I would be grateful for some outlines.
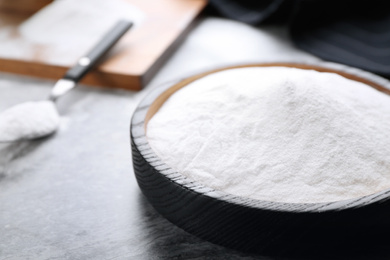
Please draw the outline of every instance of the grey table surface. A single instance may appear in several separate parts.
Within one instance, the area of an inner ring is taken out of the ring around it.
[[[61,99],[58,104],[62,119],[61,127],[57,133],[47,138],[34,141],[0,145],[0,259],[211,259],[274,259],[270,257],[250,255],[221,247],[202,240],[183,231],[160,216],[145,199],[137,186],[132,167],[129,132],[130,119],[139,100],[152,89],[162,84],[195,72],[211,68],[239,63],[273,61],[318,61],[318,59],[295,49],[292,45],[284,28],[271,26],[255,28],[240,23],[218,18],[203,19],[145,89],[139,92],[80,86]],[[0,73],[0,110],[25,101],[44,99],[55,82]]]

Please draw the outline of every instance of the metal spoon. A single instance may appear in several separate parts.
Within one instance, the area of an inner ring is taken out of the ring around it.
[[[28,102],[17,105],[6,110],[0,114],[0,142],[12,142],[21,140],[34,139],[46,136],[55,132],[59,128],[60,118],[55,103],[57,99],[75,87],[78,82],[95,66],[103,55],[107,53],[110,49],[131,27],[133,23],[125,20],[121,20],[110,30],[88,54],[80,58],[75,66],[69,69],[61,79],[57,81],[52,90],[48,100],[33,102]]]

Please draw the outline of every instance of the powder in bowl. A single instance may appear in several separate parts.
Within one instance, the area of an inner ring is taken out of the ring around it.
[[[390,97],[362,83],[347,79],[336,74],[282,67],[251,67],[226,70],[211,74],[195,81],[174,93],[150,120],[147,126],[147,137],[152,148],[165,163],[180,173],[209,187],[235,195],[261,200],[296,203],[310,203],[336,201],[367,195],[390,187]]]

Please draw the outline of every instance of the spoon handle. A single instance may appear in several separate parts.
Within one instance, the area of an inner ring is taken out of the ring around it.
[[[121,20],[112,28],[88,54],[80,58],[75,66],[69,69],[66,73],[63,78],[73,80],[71,81],[77,82],[98,62],[103,55],[107,53],[110,49],[128,30],[133,24],[131,21]]]
[[[76,83],[84,77],[86,73],[92,69],[99,61],[122,36],[132,27],[133,23],[130,21],[125,20],[121,20],[112,28],[108,32],[89,53],[79,59],[76,65],[69,69],[65,74],[62,79],[58,80],[51,92],[49,99],[55,102],[59,97],[63,95],[76,86]]]

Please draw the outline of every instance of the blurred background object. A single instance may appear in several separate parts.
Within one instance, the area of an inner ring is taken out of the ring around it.
[[[36,12],[45,6],[54,1],[52,0],[0,0],[0,11],[3,12],[13,12],[18,13],[31,14],[30,15]]]
[[[345,64],[373,72],[390,78],[390,10],[388,7],[388,1],[369,1],[365,0],[355,1],[347,1],[304,1],[297,9],[290,27],[292,39],[298,47],[323,59]]]
[[[210,5],[213,9],[221,15],[235,20],[243,22],[248,24],[255,25],[266,22],[270,23],[275,22],[286,21],[288,18],[294,5],[295,5],[296,0],[263,0],[259,1],[243,0],[239,1],[233,0],[210,0]]]
[[[288,0],[265,0],[261,1],[235,0],[211,0],[210,5],[220,15],[256,26],[273,23],[286,23],[292,40],[297,47],[326,60],[346,64],[376,73],[390,78],[390,30],[390,10],[388,6],[388,1],[380,0],[338,0]]]
[[[134,21],[135,25],[131,34],[127,34],[110,53],[111,55],[96,69],[86,76],[82,83],[92,85],[138,90],[147,84],[188,33],[195,20],[206,4],[207,0],[193,0],[189,1],[175,0],[113,0],[109,1],[101,0],[58,0],[46,5],[37,5],[28,10],[37,10],[44,7],[31,16],[32,12],[26,13],[23,7],[20,12],[16,3],[21,4],[28,1],[17,1],[13,4],[9,4],[9,0],[1,0],[4,6],[0,11],[0,71],[15,73],[38,77],[54,79],[61,77],[69,67],[73,65],[81,55],[90,49],[93,45],[116,20],[124,18]]]

